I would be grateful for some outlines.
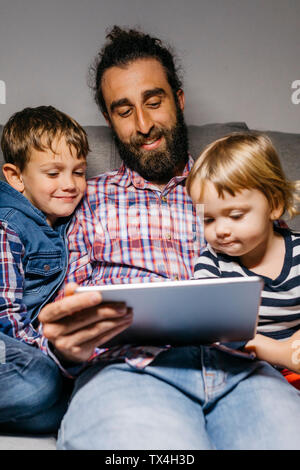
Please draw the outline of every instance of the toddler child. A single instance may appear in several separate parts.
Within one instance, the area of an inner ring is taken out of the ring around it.
[[[300,373],[300,233],[295,233],[275,222],[287,211],[292,217],[298,213],[296,204],[299,199],[299,182],[292,183],[286,179],[275,149],[267,136],[250,133],[229,135],[214,142],[206,148],[195,163],[187,179],[187,190],[194,203],[204,204],[204,229],[207,247],[195,264],[195,278],[212,277],[261,276],[264,281],[257,333],[254,339],[246,344],[245,349],[254,352],[258,359],[265,360],[276,366]]]
[[[42,350],[48,347],[40,332],[37,317],[42,306],[53,298],[55,293],[64,280],[68,259],[65,237],[69,219],[82,197],[86,187],[86,159],[89,149],[86,133],[80,125],[70,117],[51,106],[41,106],[34,108],[26,108],[11,117],[3,129],[1,144],[4,157],[3,173],[7,182],[0,182],[0,342],[2,351],[0,369],[1,394],[0,399],[0,429],[34,432],[51,432],[57,429],[66,405],[64,383],[58,367]]]

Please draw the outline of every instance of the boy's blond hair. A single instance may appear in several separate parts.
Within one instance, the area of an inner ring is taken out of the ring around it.
[[[300,200],[300,181],[291,182],[286,178],[281,165],[279,157],[270,139],[265,134],[249,133],[233,133],[214,142],[207,146],[196,161],[186,181],[187,192],[190,196],[191,186],[195,183],[199,184],[199,192],[200,198],[206,180],[212,182],[222,198],[225,191],[232,195],[244,189],[256,189],[263,193],[267,199],[272,210],[282,206],[283,212],[287,211],[291,217],[298,215],[297,204]]]
[[[51,106],[40,106],[35,108],[26,108],[12,115],[4,127],[2,132],[1,145],[5,162],[15,164],[22,172],[30,159],[32,149],[43,151],[49,149],[55,153],[52,145],[55,139],[64,138],[70,149],[74,148],[78,158],[86,158],[89,151],[89,146],[87,136],[85,131],[73,118]]]

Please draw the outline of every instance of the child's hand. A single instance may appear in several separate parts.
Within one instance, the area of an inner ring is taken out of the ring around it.
[[[266,354],[269,349],[273,346],[275,347],[277,343],[274,339],[273,341],[272,339],[260,334],[256,334],[254,338],[247,343],[244,347],[245,351],[255,353],[255,354],[258,359],[265,360],[269,362],[270,362],[270,360],[266,358]]]
[[[300,330],[295,333],[288,339],[283,341],[279,341],[260,334],[257,334],[254,339],[248,342],[245,347],[246,351],[255,353],[258,359],[264,360],[273,365],[276,365],[280,367],[286,368],[297,373],[300,373]]]
[[[291,370],[297,373],[300,373],[300,330],[295,333],[287,340],[281,343],[285,346],[287,358],[289,359],[289,363],[286,367]]]

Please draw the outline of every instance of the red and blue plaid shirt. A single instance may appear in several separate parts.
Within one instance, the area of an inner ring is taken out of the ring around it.
[[[25,277],[22,260],[25,249],[17,233],[9,227],[7,223],[3,221],[0,224],[0,251],[1,255],[0,264],[0,331],[5,334],[30,345],[39,347],[43,352],[47,353],[47,339],[41,335],[41,327],[36,323],[34,327],[28,315],[26,305],[23,300],[24,281]]]
[[[193,276],[193,266],[203,244],[204,237],[200,220],[185,189],[185,181],[193,163],[191,156],[182,175],[171,179],[162,192],[154,185],[146,181],[138,174],[122,165],[120,169],[109,172],[89,180],[86,195],[71,224],[68,235],[69,245],[69,270],[65,282],[73,281],[81,285],[94,285],[171,280],[187,280]],[[142,366],[151,361],[163,348],[126,347],[109,349],[97,349],[94,356],[105,358],[122,358]]]
[[[113,283],[146,282],[174,279],[188,279],[192,277],[194,261],[198,257],[203,239],[202,226],[190,199],[186,194],[185,180],[194,161],[190,157],[182,176],[172,178],[162,192],[155,186],[147,182],[138,174],[128,169],[124,165],[118,170],[110,172],[89,180],[87,194],[75,215],[69,230],[69,271],[64,282],[74,281],[83,285],[97,285]],[[42,335],[41,328],[30,323],[26,315],[26,307],[22,301],[24,276],[22,264],[23,246],[17,235],[5,226],[0,232],[1,263],[0,268],[1,287],[0,318],[9,335],[27,343],[41,348],[44,352],[49,354],[58,362],[49,349],[47,341]],[[92,360],[121,358],[142,367],[151,361],[163,348],[126,346],[95,350]]]

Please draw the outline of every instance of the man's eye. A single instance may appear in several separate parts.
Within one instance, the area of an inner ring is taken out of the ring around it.
[[[156,102],[151,102],[147,104],[149,107],[154,108],[158,108],[160,106],[161,102],[162,101],[154,101]]]
[[[212,218],[204,218],[204,224],[208,224],[212,223],[214,219]]]
[[[119,111],[119,116],[124,117],[126,117],[130,115],[131,111],[130,107],[129,109],[127,109],[123,111]]]

